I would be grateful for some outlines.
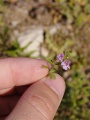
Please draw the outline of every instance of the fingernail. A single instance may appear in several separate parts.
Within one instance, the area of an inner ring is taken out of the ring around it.
[[[53,89],[54,93],[55,91],[57,95],[58,94],[59,97],[63,97],[65,89],[65,83],[63,79],[63,78],[56,74],[56,79],[54,80],[53,78],[52,81],[49,77],[44,80],[45,83],[52,89]]]

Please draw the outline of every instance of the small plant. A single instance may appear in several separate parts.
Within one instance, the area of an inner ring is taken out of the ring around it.
[[[61,54],[58,54],[55,61],[51,60],[49,60],[47,61],[51,64],[51,68],[47,67],[49,66],[43,66],[45,65],[41,66],[44,68],[48,68],[49,70],[49,74],[47,75],[50,75],[50,79],[56,79],[55,73],[56,71],[56,67],[57,65],[61,65],[61,67],[65,70],[71,69],[70,68],[70,66],[71,62],[69,58],[70,54],[69,56],[69,52],[65,52]]]

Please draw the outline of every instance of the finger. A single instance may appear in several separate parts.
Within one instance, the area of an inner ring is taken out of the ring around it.
[[[15,93],[19,95],[21,95],[31,86],[29,85],[26,85],[22,86],[17,86],[15,89]]]
[[[10,87],[12,88],[1,89],[0,92],[0,96],[9,95],[11,95],[15,93],[15,91],[14,87]]]
[[[6,120],[12,120],[14,115],[14,120],[51,120],[53,119],[55,114],[62,99],[64,92],[65,88],[65,84],[63,79],[58,75],[56,75],[56,80],[50,80],[48,76],[48,78],[45,78],[37,82],[27,89],[27,90],[21,98],[17,104],[15,108],[7,118]]]
[[[17,86],[29,84],[34,82],[42,78],[47,75],[48,71],[48,69],[46,69],[42,68],[42,65],[47,65],[47,62],[43,60],[37,59],[21,58],[8,58],[6,59],[1,59],[0,62],[0,90],[2,89],[6,89],[10,88],[14,86]]]
[[[29,86],[30,88],[29,84],[28,86],[19,86],[14,89],[12,93],[9,93],[10,96],[0,96],[0,118],[4,117],[5,116],[9,114],[16,104],[20,97],[26,90]],[[14,94],[14,95],[13,96],[13,94]],[[2,116],[3,117],[1,117],[1,116]]]
[[[20,95],[13,95],[15,96],[10,96],[0,97],[0,117],[3,116],[5,116],[9,114],[15,106],[20,97]]]
[[[0,90],[0,96],[11,95],[15,95],[16,94],[21,95],[25,92],[28,87],[30,87],[30,85],[25,85],[21,86],[16,86],[11,88],[3,89]]]
[[[5,120],[6,116],[0,116],[0,120]]]

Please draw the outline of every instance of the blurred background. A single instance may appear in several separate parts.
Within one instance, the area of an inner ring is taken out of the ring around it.
[[[71,69],[68,71],[63,71],[59,66],[57,71],[60,75],[64,77],[67,86],[63,101],[55,116],[54,120],[90,120],[90,0],[0,0],[0,56],[1,58],[8,57],[25,57],[36,58],[51,59],[55,59],[55,57],[58,53],[62,53],[64,50],[72,52],[70,53],[72,62]]]

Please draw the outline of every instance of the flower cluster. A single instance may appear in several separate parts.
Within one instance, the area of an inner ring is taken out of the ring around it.
[[[57,71],[56,66],[56,65],[60,65],[61,63],[62,68],[65,70],[71,69],[70,68],[71,61],[68,59],[67,58],[69,57],[69,53],[67,52],[66,51],[64,55],[63,53],[58,55],[57,54],[57,59],[55,61],[51,60],[49,60],[47,61],[51,64],[51,68],[47,67],[49,66],[44,66],[43,64],[43,68],[47,68],[49,70],[49,74],[48,74],[50,77],[50,79],[55,79],[56,77],[55,72]]]
[[[59,54],[58,56],[57,54],[57,58],[61,63],[61,65],[64,70],[66,70],[70,69],[70,67],[71,61],[68,59],[64,60],[65,55],[63,54]]]

